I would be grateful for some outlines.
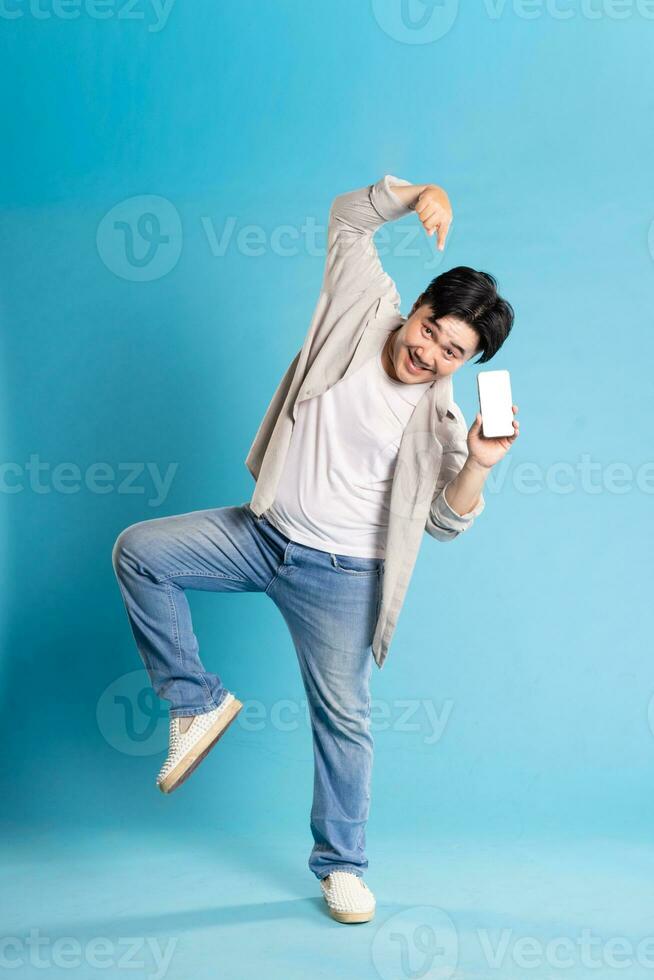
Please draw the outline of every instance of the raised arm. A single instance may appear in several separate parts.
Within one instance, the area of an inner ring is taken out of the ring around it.
[[[368,290],[373,290],[380,295],[386,294],[394,305],[399,305],[399,297],[393,281],[384,271],[373,238],[375,231],[388,221],[397,220],[412,212],[411,204],[400,199],[392,189],[392,185],[412,188],[411,184],[401,178],[386,175],[374,184],[337,196],[332,203],[329,215],[327,253],[323,283],[323,291],[333,296],[354,297]]]
[[[387,295],[392,304],[399,307],[399,298],[394,282],[383,269],[373,238],[375,231],[385,223],[397,220],[419,208],[418,216],[426,230],[431,233],[438,218],[443,226],[443,232],[439,232],[439,242],[444,243],[451,218],[451,208],[447,222],[443,216],[449,204],[446,193],[434,185],[412,184],[406,180],[387,174],[373,184],[335,197],[330,210],[328,232],[328,248],[322,289],[331,295],[356,296],[369,290],[380,295]]]

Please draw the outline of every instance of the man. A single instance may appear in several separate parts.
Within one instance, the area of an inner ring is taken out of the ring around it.
[[[330,213],[327,257],[320,295],[306,339],[281,380],[250,447],[246,463],[257,484],[248,503],[139,522],[125,529],[114,544],[113,563],[135,640],[157,696],[170,701],[170,747],[156,784],[168,794],[190,775],[242,709],[242,703],[201,662],[185,590],[265,592],[281,611],[294,643],[310,710],[314,752],[314,788],[310,824],[314,843],[308,865],[319,880],[330,914],[340,922],[366,922],[374,916],[375,898],[365,883],[365,829],[369,811],[373,740],[369,729],[371,662],[383,667],[424,532],[446,542],[468,529],[485,506],[482,490],[491,467],[503,457],[519,433],[516,419],[511,438],[483,438],[479,414],[469,430],[452,394],[452,375],[474,357],[485,363],[499,350],[512,328],[513,312],[490,275],[460,266],[434,279],[403,318],[394,283],[383,270],[372,237],[378,226],[414,212],[442,251],[453,216],[445,190],[385,175],[377,183],[335,198]]]

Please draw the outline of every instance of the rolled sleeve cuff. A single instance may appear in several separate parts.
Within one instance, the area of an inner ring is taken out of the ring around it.
[[[454,511],[447,501],[444,488],[432,508],[432,519],[437,525],[449,530],[460,531],[465,531],[473,522],[476,517],[481,514],[485,507],[485,501],[482,493],[480,499],[474,509],[465,514],[461,515]]]
[[[386,175],[371,186],[370,197],[372,205],[382,218],[386,221],[396,220],[412,212],[413,208],[404,204],[401,200],[392,190],[389,185],[410,186],[410,181],[390,175]]]

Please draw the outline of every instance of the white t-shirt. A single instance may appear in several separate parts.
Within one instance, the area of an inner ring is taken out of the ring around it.
[[[381,350],[351,374],[320,395],[299,403],[288,453],[273,503],[266,513],[271,523],[292,540],[319,550],[359,557],[384,557],[394,470],[402,435],[416,405],[432,382],[407,384],[391,379],[384,369]]]

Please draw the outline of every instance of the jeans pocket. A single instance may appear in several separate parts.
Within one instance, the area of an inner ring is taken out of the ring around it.
[[[357,557],[330,553],[330,556],[333,567],[346,574],[361,576],[377,574],[383,568],[384,558]]]

